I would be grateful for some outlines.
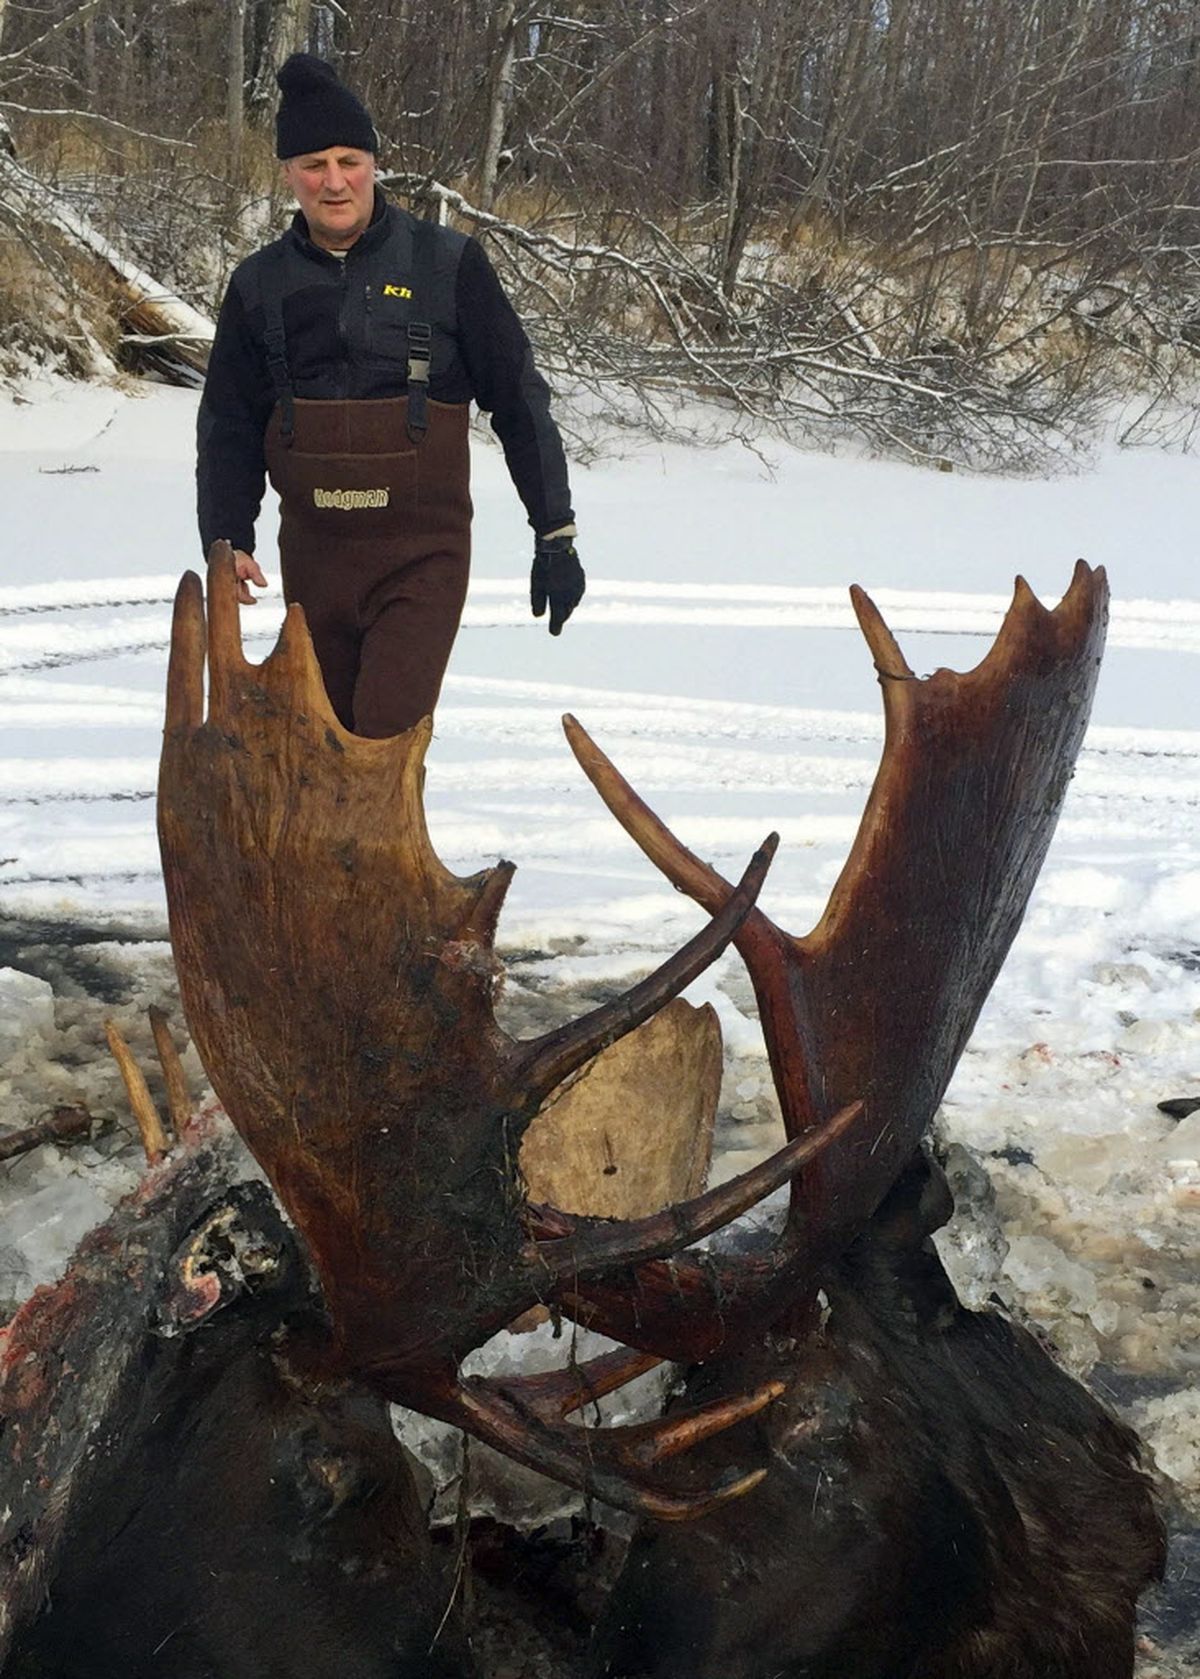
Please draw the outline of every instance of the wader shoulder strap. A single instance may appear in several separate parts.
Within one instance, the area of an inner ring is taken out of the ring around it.
[[[268,259],[261,264],[261,296],[265,319],[264,336],[267,364],[281,416],[281,439],[287,446],[291,446],[294,430],[294,394],[287,357],[286,339],[282,311],[282,273],[285,256],[283,246],[279,245],[271,254],[274,260]]]
[[[413,317],[408,325],[407,399],[407,429],[410,441],[417,445],[423,440],[428,428],[427,404],[431,357],[431,324],[435,249],[438,231],[437,223],[421,220],[413,231]]]

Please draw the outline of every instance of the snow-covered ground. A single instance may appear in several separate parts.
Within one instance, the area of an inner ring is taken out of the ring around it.
[[[949,1094],[943,1130],[982,1161],[955,1155],[972,1215],[949,1239],[977,1296],[998,1292],[1045,1324],[1065,1357],[1138,1420],[1197,1517],[1200,1509],[1200,1112],[1176,1122],[1155,1105],[1200,1089],[1200,460],[1156,453],[1104,453],[1089,470],[1037,481],[973,477],[768,445],[763,457],[737,444],[703,452],[646,443],[574,477],[589,596],[558,641],[527,615],[528,532],[496,447],[477,447],[475,579],[430,750],[427,803],[433,840],[448,867],[468,873],[504,854],[520,864],[501,930],[515,991],[571,1000],[643,972],[699,925],[699,913],[661,881],[600,805],[565,746],[557,719],[570,709],[686,843],[735,874],[764,834],[777,827],[784,841],[761,902],[797,933],[815,923],[850,843],[876,764],[882,728],[874,671],[846,601],[850,581],[871,590],[917,672],[974,666],[989,646],[1019,570],[1046,600],[1061,596],[1077,556],[1108,567],[1115,607],[1092,729],[1032,908]],[[193,393],[55,388],[29,404],[0,406],[0,483],[7,535],[0,591],[0,896],[1,966],[44,919],[65,918],[124,967],[165,962],[153,806],[170,599],[180,572],[200,559],[192,522]],[[776,1139],[769,1083],[744,973],[731,953],[688,994],[717,1005],[729,1051],[720,1172],[739,1169]],[[25,1044],[0,1069],[0,1118],[26,1121],[37,1107],[37,1059]],[[277,590],[242,615],[251,657],[267,652],[281,615]],[[54,1097],[87,1077],[78,1054]],[[120,942],[138,931],[152,941],[132,954]],[[265,518],[259,554],[273,551],[272,521]]]

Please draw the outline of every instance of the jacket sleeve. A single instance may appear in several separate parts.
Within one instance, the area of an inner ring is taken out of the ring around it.
[[[254,551],[254,527],[265,489],[265,431],[275,401],[262,347],[249,329],[241,294],[235,280],[230,283],[220,310],[198,417],[197,496],[200,537],[205,554],[213,541],[223,538],[248,553]]]
[[[480,243],[468,238],[458,265],[456,305],[460,351],[479,407],[491,414],[491,423],[502,444],[509,471],[535,533],[543,535],[573,522],[567,467],[560,434],[550,412],[550,389],[535,367],[529,339]]]

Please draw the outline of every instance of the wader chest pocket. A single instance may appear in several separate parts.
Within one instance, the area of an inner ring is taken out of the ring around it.
[[[271,481],[279,493],[287,522],[336,538],[385,536],[394,531],[408,531],[419,502],[420,478],[419,450],[408,449],[389,455],[309,455],[298,449],[289,449],[271,462]]]

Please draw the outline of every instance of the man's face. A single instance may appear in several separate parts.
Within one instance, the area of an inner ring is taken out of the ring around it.
[[[284,177],[295,196],[307,223],[312,241],[327,249],[346,249],[360,236],[370,222],[374,203],[375,161],[373,154],[352,147],[334,146],[319,152],[307,153],[285,160],[282,167]]]

